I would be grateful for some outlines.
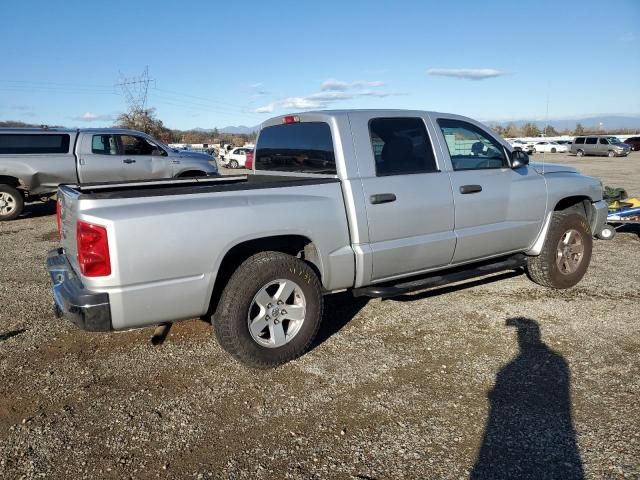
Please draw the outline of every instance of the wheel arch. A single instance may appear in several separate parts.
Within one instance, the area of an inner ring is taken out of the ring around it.
[[[177,174],[175,178],[180,178],[197,177],[204,176],[208,175],[204,171],[195,169],[189,169],[184,171]]]
[[[8,185],[14,188],[23,188],[23,183],[19,178],[11,176],[5,175],[0,175],[0,184],[3,184]]]
[[[228,250],[223,257],[216,272],[216,276],[211,293],[209,306],[205,317],[210,318],[215,312],[224,289],[229,280],[240,264],[253,255],[266,251],[275,251],[288,254],[303,260],[314,270],[322,285],[323,273],[322,261],[317,247],[311,239],[303,235],[293,234],[269,236],[246,240],[235,245]]]

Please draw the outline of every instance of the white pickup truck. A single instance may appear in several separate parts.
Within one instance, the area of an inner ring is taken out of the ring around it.
[[[607,212],[600,182],[563,165],[530,165],[526,153],[515,150],[480,123],[461,116],[432,112],[391,110],[373,111],[317,111],[273,118],[263,124],[255,148],[254,175],[134,184],[63,186],[59,190],[59,220],[62,248],[51,252],[47,260],[57,310],[84,329],[100,331],[122,330],[197,317],[211,318],[219,342],[232,356],[253,367],[272,367],[300,356],[311,346],[322,320],[323,295],[348,290],[359,296],[385,297],[504,270],[526,268],[533,281],[552,288],[570,288],[582,279],[590,262],[593,235],[604,226]]]

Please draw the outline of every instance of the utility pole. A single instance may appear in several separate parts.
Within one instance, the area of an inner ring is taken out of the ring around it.
[[[146,66],[141,76],[133,77],[125,77],[121,72],[120,77],[120,81],[115,86],[121,89],[131,111],[144,111],[146,106],[149,84],[156,81],[149,78],[149,67]]]

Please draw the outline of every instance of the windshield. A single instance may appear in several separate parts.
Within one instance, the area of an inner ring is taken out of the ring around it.
[[[606,137],[608,141],[612,144],[621,144],[622,142],[616,137]]]

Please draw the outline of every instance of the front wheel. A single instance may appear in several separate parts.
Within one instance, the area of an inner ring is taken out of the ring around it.
[[[233,169],[237,169],[239,166],[238,162],[235,160],[231,160],[229,163],[229,167]]]
[[[15,219],[22,211],[24,207],[24,200],[22,194],[14,188],[8,185],[0,185],[0,221],[7,221]]]
[[[321,285],[316,273],[307,263],[293,256],[278,252],[269,251],[256,254],[244,261],[232,275],[223,292],[213,322],[215,334],[222,348],[245,365],[256,368],[267,368],[274,367],[300,357],[310,348],[319,329],[322,317],[323,301]]]
[[[551,148],[551,153],[556,153],[557,149],[556,151],[556,148]]]
[[[547,287],[559,289],[566,289],[574,286],[582,279],[589,265],[592,251],[592,237],[589,225],[585,217],[576,213],[562,212],[553,212],[547,235],[540,255],[529,257],[527,269],[529,276],[534,282]]]
[[[614,151],[610,150],[609,152],[608,150],[608,157],[610,158],[614,158],[616,155]]]

